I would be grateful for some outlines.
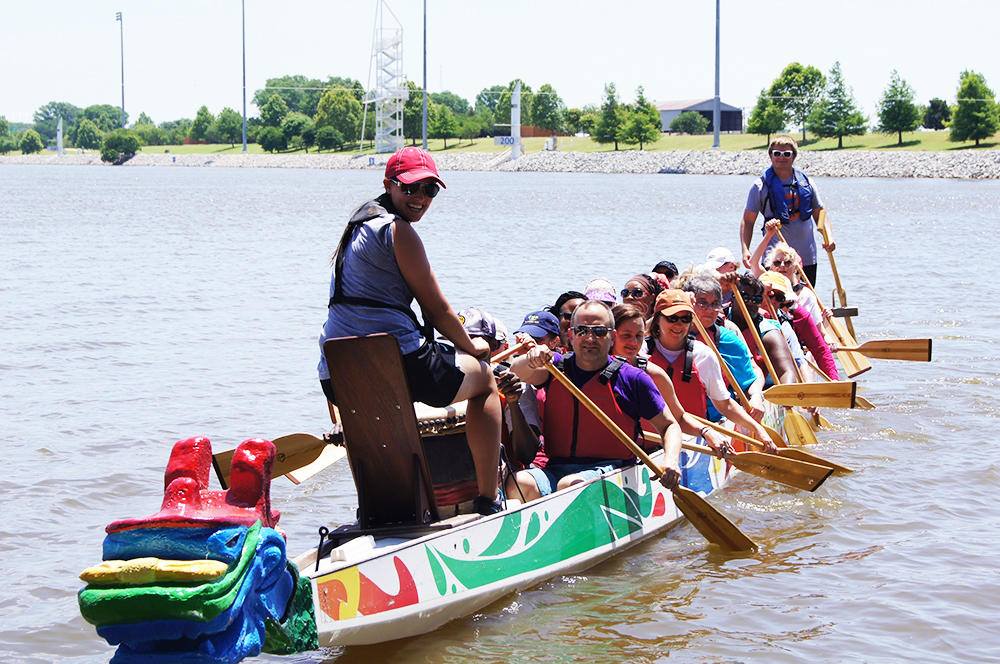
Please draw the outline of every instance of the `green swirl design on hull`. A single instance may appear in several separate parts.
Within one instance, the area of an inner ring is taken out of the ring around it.
[[[436,581],[442,572],[438,590],[444,589],[442,563],[467,588],[475,588],[504,580],[517,575],[559,563],[576,556],[625,538],[642,528],[643,520],[651,516],[654,498],[648,470],[642,469],[642,479],[645,489],[642,493],[629,489],[624,489],[609,481],[594,482],[586,486],[538,539],[528,535],[523,549],[515,552],[522,521],[521,511],[508,515],[495,539],[475,560],[456,559],[428,546],[427,552]],[[529,519],[529,529],[540,526],[536,519],[532,524],[533,513]],[[593,527],[603,521],[608,528]]]

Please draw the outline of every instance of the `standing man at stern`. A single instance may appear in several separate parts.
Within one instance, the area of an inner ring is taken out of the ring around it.
[[[554,381],[544,365],[552,362],[635,442],[640,432],[640,420],[644,418],[651,422],[664,441],[665,452],[660,481],[668,489],[674,489],[680,480],[679,455],[681,444],[681,432],[649,374],[609,354],[615,341],[614,320],[610,308],[602,301],[585,301],[573,311],[569,333],[570,342],[573,352],[564,356],[544,346],[535,346],[513,363],[512,370],[525,382],[548,389],[543,428],[544,440],[549,461],[545,468],[531,468],[518,472],[515,478],[526,500],[532,500],[569,486],[595,478],[635,462],[635,455],[558,381]]]

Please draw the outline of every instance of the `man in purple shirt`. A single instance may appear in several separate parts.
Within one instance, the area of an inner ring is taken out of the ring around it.
[[[614,320],[610,308],[601,301],[586,301],[573,312],[569,334],[573,353],[563,356],[544,346],[535,346],[513,363],[512,370],[524,381],[537,386],[548,386],[542,432],[549,461],[544,469],[530,468],[516,474],[516,480],[526,500],[532,500],[556,490],[589,480],[634,462],[634,455],[558,381],[554,381],[544,365],[551,362],[561,366],[568,377],[635,441],[638,436],[641,418],[648,420],[664,440],[665,452],[660,481],[668,490],[676,487],[680,479],[679,459],[681,432],[651,378],[645,372],[609,357],[614,341]]]

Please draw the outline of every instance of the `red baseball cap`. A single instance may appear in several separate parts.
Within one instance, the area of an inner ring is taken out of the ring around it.
[[[411,184],[429,178],[433,179],[443,188],[447,187],[438,174],[436,166],[431,156],[422,149],[412,146],[407,146],[394,153],[389,159],[386,165],[385,179],[396,179],[405,184]]]

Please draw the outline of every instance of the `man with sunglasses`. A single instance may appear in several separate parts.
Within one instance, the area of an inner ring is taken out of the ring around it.
[[[657,297],[654,309],[655,313],[650,330],[650,361],[664,370],[670,377],[675,393],[686,412],[703,418],[707,417],[709,400],[721,416],[743,427],[764,444],[768,452],[776,452],[765,429],[741,408],[732,398],[722,376],[722,369],[713,352],[703,343],[692,338],[690,332],[695,312],[688,294],[679,290],[665,290]]]
[[[424,247],[412,224],[419,222],[444,184],[430,155],[417,147],[405,147],[388,158],[383,183],[384,193],[355,209],[334,254],[328,314],[320,339],[321,355],[318,369],[323,390],[330,402],[336,403],[322,346],[326,339],[382,333],[392,334],[399,342],[411,398],[439,408],[461,400],[468,400],[466,423],[467,440],[473,457],[480,495],[473,502],[475,510],[484,515],[499,512],[497,497],[501,411],[497,384],[487,362],[491,346],[482,336],[472,339],[441,290],[428,261]],[[420,305],[426,324],[421,325],[411,307],[414,298]],[[434,329],[454,345],[436,342]]]
[[[772,140],[768,150],[771,164],[750,188],[741,225],[741,240],[744,266],[751,268],[751,244],[754,226],[759,213],[763,214],[765,221],[778,218],[782,225],[782,233],[790,246],[794,247],[803,260],[803,268],[811,283],[815,286],[817,265],[816,229],[811,220],[818,220],[823,207],[815,187],[804,173],[793,166],[798,150],[795,139],[786,135],[779,135]],[[823,246],[830,251],[835,250],[835,243]],[[775,237],[770,244],[777,242]]]
[[[558,381],[554,381],[545,366],[553,362],[627,434],[636,441],[640,433],[640,419],[648,419],[664,441],[663,474],[659,481],[668,489],[674,488],[680,480],[679,456],[681,441],[681,431],[648,373],[610,355],[615,340],[614,321],[610,308],[603,302],[590,300],[579,305],[573,313],[569,337],[574,352],[565,356],[544,346],[535,346],[513,363],[512,369],[524,382],[548,389],[542,428],[548,460],[544,469],[531,468],[518,472],[515,479],[526,500],[532,500],[563,488],[598,477],[635,461],[633,453]]]

